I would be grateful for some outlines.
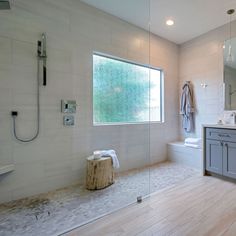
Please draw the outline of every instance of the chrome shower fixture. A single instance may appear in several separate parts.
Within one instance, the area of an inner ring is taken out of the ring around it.
[[[21,142],[26,143],[30,142],[34,140],[38,137],[40,129],[40,83],[40,75],[43,74],[43,85],[46,86],[46,61],[47,57],[46,52],[46,36],[44,32],[41,36],[41,40],[38,41],[37,56],[37,98],[36,96],[37,102],[37,125],[35,134],[30,138],[26,139],[24,139],[20,137],[17,135],[16,126],[16,120],[18,115],[18,111],[12,111],[11,114],[13,121],[13,134],[16,140],[20,141]],[[41,69],[43,69],[43,73],[40,73]]]
[[[47,80],[47,75],[46,62],[47,58],[46,49],[46,35],[44,32],[41,36],[41,41],[38,41],[38,60],[42,60],[43,68],[43,85],[46,86]]]

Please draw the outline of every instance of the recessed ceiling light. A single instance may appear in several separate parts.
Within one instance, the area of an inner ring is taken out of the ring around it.
[[[166,25],[170,26],[174,25],[174,21],[170,19],[169,18],[166,22]]]

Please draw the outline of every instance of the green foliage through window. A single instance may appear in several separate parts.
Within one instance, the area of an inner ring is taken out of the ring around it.
[[[153,121],[161,121],[161,70],[153,69],[147,67],[120,60],[114,59],[96,54],[93,54],[93,118],[95,124],[129,123],[135,123]]]

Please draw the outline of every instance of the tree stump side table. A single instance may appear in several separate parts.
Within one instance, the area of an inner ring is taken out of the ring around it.
[[[96,190],[105,188],[113,184],[114,182],[114,172],[111,157],[103,157],[99,159],[93,159],[93,156],[91,156],[87,158],[87,169],[86,184],[86,188],[89,190]]]

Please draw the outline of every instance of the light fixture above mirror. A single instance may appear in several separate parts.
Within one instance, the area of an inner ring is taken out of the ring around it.
[[[234,14],[235,10],[233,9],[229,9],[227,12],[227,13],[230,17],[230,23],[229,21],[230,31],[229,44],[228,48],[228,52],[227,57],[226,59],[227,63],[232,63],[234,60],[234,56],[232,52],[232,15]]]

